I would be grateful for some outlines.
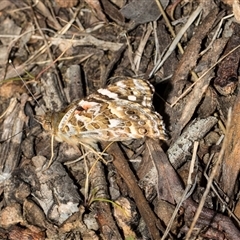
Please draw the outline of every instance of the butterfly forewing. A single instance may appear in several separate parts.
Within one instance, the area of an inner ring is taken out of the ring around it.
[[[152,99],[154,91],[154,89],[151,84],[141,79],[134,79],[131,78],[124,80],[111,84],[105,89],[99,89],[97,92],[105,96],[110,99],[121,100],[125,100],[138,103],[143,106],[151,108],[152,106]]]

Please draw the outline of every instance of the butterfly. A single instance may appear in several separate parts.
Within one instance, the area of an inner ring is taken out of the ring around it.
[[[154,111],[152,103],[154,88],[150,83],[141,79],[126,78],[111,84],[104,88],[98,89],[96,93],[91,94],[84,99],[75,101],[62,111],[53,113],[48,113],[44,116],[36,118],[41,122],[44,129],[52,134],[59,141],[64,141],[70,144],[75,145],[82,143],[93,145],[100,141],[107,141],[111,142],[120,141],[125,141],[147,137],[166,140],[166,136],[164,124],[161,115]]]

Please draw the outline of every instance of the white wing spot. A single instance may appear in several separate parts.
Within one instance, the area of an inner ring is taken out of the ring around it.
[[[133,95],[129,95],[128,98],[129,101],[136,101],[137,99],[137,97]]]
[[[115,83],[117,84],[116,85],[122,88],[126,88],[127,87],[124,81],[119,81]]]
[[[120,123],[121,125],[121,120],[119,119],[109,119],[110,124],[109,125],[110,128],[118,127],[119,125]]]
[[[118,99],[118,94],[115,93],[110,91],[107,89],[101,89],[97,90],[97,92],[103,95],[113,99]]]

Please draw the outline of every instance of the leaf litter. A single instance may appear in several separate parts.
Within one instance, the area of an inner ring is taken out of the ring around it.
[[[239,38],[238,33],[239,17],[239,4],[235,1],[161,1],[162,7],[155,1],[95,1],[43,1],[5,1],[1,9],[0,46],[0,102],[0,137],[1,169],[0,180],[1,188],[0,235],[2,239],[24,239],[30,236],[34,239],[224,239],[239,239],[239,201],[238,106]],[[150,81],[157,88],[154,104],[156,110],[163,115],[169,137],[165,143],[148,139],[123,143],[115,143],[108,147],[104,142],[99,145],[99,151],[107,151],[101,157],[112,157],[107,165],[83,147],[78,148],[54,141],[54,162],[46,171],[42,171],[43,166],[48,162],[51,156],[50,138],[35,120],[35,115],[40,115],[47,110],[56,111],[108,84],[111,79],[118,76],[139,77]],[[22,76],[32,94],[27,91],[18,74]],[[9,62],[10,58],[16,70]],[[8,214],[16,217],[7,218]],[[75,163],[64,164],[70,161]]]

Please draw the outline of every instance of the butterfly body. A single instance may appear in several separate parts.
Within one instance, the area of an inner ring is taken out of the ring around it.
[[[143,80],[129,78],[109,85],[107,88],[100,88],[97,92],[90,95],[86,98],[75,102],[62,111],[46,115],[41,121],[44,129],[51,132],[59,141],[65,141],[76,146],[80,142],[90,144],[100,141],[125,141],[147,137],[159,139],[165,139],[166,137],[164,126],[161,116],[153,110],[152,101],[154,90],[151,84]]]

